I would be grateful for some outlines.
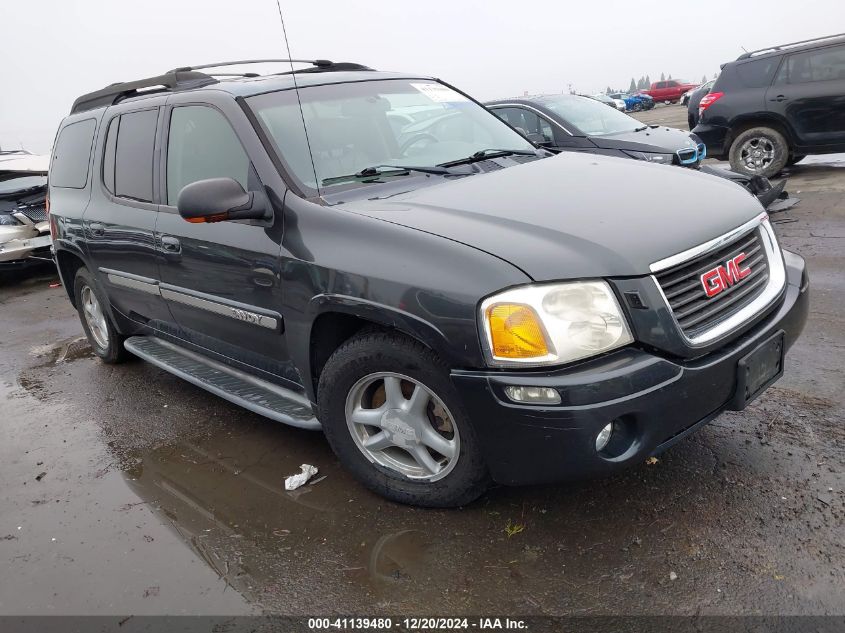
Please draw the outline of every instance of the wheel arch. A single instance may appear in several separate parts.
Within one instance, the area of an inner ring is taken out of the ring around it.
[[[417,316],[396,308],[358,298],[334,295],[323,295],[314,299],[312,306],[315,310],[315,315],[311,323],[308,339],[308,369],[305,388],[312,400],[316,402],[316,393],[320,375],[330,356],[345,342],[360,332],[370,329],[398,332],[416,341],[435,352],[448,364],[454,363],[445,335],[434,325]]]
[[[62,248],[57,248],[55,252],[55,260],[60,278],[70,301],[72,305],[76,308],[76,301],[74,287],[74,283],[77,271],[83,267],[87,267],[86,263],[81,254],[73,250]]]
[[[725,154],[729,153],[735,139],[746,130],[756,127],[769,127],[779,132],[786,140],[791,154],[796,144],[794,132],[787,121],[772,114],[766,113],[753,113],[755,114],[743,115],[738,117],[732,121],[725,143]]]

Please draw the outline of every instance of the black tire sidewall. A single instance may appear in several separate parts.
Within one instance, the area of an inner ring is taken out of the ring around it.
[[[403,503],[433,507],[452,507],[466,504],[480,496],[487,487],[489,479],[478,439],[445,368],[433,352],[415,341],[397,334],[376,332],[355,337],[338,349],[329,360],[321,373],[318,390],[319,416],[326,436],[337,457],[353,476],[371,490],[389,499]],[[451,472],[441,479],[431,482],[414,481],[369,460],[356,445],[347,426],[345,410],[347,395],[356,382],[366,375],[385,371],[406,375],[422,383],[442,400],[452,414],[460,436],[460,450],[458,461]]]
[[[789,146],[782,134],[776,130],[766,127],[753,127],[742,132],[733,140],[729,153],[729,161],[733,170],[746,175],[759,175],[769,178],[773,177],[785,167],[789,159]],[[739,156],[741,147],[744,142],[753,137],[761,137],[770,140],[775,148],[775,158],[769,166],[761,172],[753,172],[747,169],[741,161]]]
[[[74,292],[75,302],[83,330],[94,354],[107,363],[117,363],[124,359],[126,354],[122,344],[124,339],[115,329],[106,310],[107,303],[103,293],[99,289],[93,276],[87,268],[82,267],[77,271],[74,281]],[[82,305],[82,291],[87,285],[94,293],[104,312],[108,334],[108,346],[103,348],[97,344],[86,321]]]

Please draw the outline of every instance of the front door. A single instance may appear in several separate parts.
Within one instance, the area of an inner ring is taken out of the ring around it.
[[[845,45],[826,47],[787,56],[781,65],[774,83],[767,91],[767,106],[770,111],[780,114],[789,122],[801,146],[831,150],[845,146]]]
[[[182,104],[176,103],[166,111],[166,136],[161,209],[156,229],[159,246],[159,271],[162,295],[169,306],[181,337],[209,352],[267,373],[267,378],[280,377],[296,385],[300,382],[291,364],[285,343],[279,268],[281,243],[281,211],[269,221],[242,220],[213,223],[189,223],[179,215],[176,206],[180,190],[190,183],[209,178],[230,177],[239,182],[246,191],[262,191],[262,183],[224,109],[228,105]],[[238,116],[237,106],[230,101],[232,119]]]

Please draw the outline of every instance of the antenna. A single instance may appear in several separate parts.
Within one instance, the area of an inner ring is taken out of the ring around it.
[[[294,67],[288,39],[286,32],[285,24],[280,4],[280,0],[276,0],[277,7],[283,32],[286,49],[291,68],[291,75],[293,82],[298,104],[300,111],[306,143],[308,148],[309,156],[315,176],[315,181],[318,193],[320,196],[320,183],[317,176],[307,128],[305,121],[304,114]]]

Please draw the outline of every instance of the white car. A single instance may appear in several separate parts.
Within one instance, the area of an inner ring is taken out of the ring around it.
[[[46,207],[47,175],[49,164],[49,156],[34,155],[23,151],[0,152],[0,270],[19,268],[39,259],[50,259],[51,239]]]

